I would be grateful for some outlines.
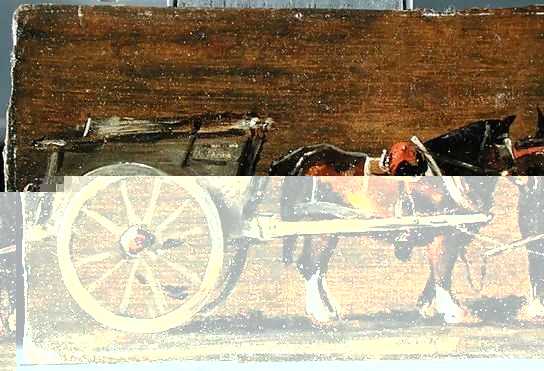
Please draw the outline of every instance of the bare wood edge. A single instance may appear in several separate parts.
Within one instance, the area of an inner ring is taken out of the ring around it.
[[[16,252],[16,245],[12,245],[5,247],[1,249],[0,250],[0,255],[3,254],[13,253]]]
[[[244,134],[263,125],[270,126],[274,121],[270,118],[261,119],[255,116],[249,116],[226,114],[198,116],[185,119],[175,118],[137,119],[114,116],[106,118],[91,119],[86,123],[83,137],[87,140],[99,140],[107,138],[135,135],[158,134],[191,134],[197,125],[199,134],[221,134],[230,132]]]

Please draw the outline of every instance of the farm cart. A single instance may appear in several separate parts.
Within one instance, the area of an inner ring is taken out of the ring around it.
[[[42,139],[34,141],[33,146],[47,158],[47,165],[44,171],[46,182],[51,182],[51,178],[65,176],[96,175],[172,175],[176,176],[189,175],[253,175],[270,127],[273,122],[271,118],[261,118],[254,116],[225,113],[214,115],[204,115],[187,118],[168,118],[138,119],[114,117],[100,118],[88,118],[78,137],[67,139]],[[37,179],[32,183],[26,185],[25,189],[34,189],[40,186],[44,179]]]
[[[223,273],[225,266],[225,246],[232,245],[243,251],[252,243],[293,235],[347,234],[354,235],[393,231],[408,231],[489,223],[490,216],[485,214],[446,215],[370,218],[357,210],[310,200],[296,206],[300,213],[332,215],[334,209],[341,211],[342,217],[324,220],[285,221],[273,214],[257,213],[257,208],[267,191],[268,177],[237,178],[195,177],[118,177],[91,177],[70,197],[61,219],[57,244],[57,251],[62,277],[69,292],[82,309],[106,326],[129,332],[160,332],[186,323],[198,313],[211,311],[221,300],[227,297],[243,267],[244,253],[236,255]],[[214,298],[217,288],[223,292]]]

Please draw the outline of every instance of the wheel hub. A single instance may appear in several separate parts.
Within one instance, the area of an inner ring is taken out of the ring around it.
[[[155,235],[151,232],[139,226],[131,226],[124,232],[119,241],[122,248],[125,253],[129,256],[134,257],[136,256],[153,245],[156,239]]]

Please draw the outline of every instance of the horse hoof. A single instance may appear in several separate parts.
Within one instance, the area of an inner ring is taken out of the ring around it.
[[[329,294],[329,290],[326,278],[322,276],[321,281],[321,285],[322,291],[320,291],[321,300],[326,307],[329,311],[329,316],[335,320],[339,319],[341,311],[341,307],[337,299],[333,297]]]
[[[331,319],[330,313],[322,311],[313,311],[311,312],[307,311],[307,315],[311,318],[313,322],[315,322],[319,324],[325,324],[331,322],[332,318]]]
[[[528,312],[529,316],[534,317],[532,318],[544,317],[544,306],[541,301],[540,299],[534,299],[529,303],[528,308]]]
[[[436,309],[435,301],[433,298],[432,302],[428,302],[419,308],[419,313],[421,317],[427,319],[435,317],[438,313]]]
[[[532,300],[521,309],[518,315],[518,321],[539,321],[544,320],[544,306],[540,299],[536,298]]]

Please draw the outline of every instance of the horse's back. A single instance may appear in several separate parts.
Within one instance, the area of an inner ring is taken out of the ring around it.
[[[273,162],[268,175],[288,176],[293,175],[361,175],[363,174],[342,174],[353,169],[363,168],[368,157],[365,153],[345,151],[333,145],[327,144],[319,144],[315,145],[302,147],[291,152],[279,159]],[[316,174],[308,174],[313,169]],[[321,167],[316,170],[315,167]]]

